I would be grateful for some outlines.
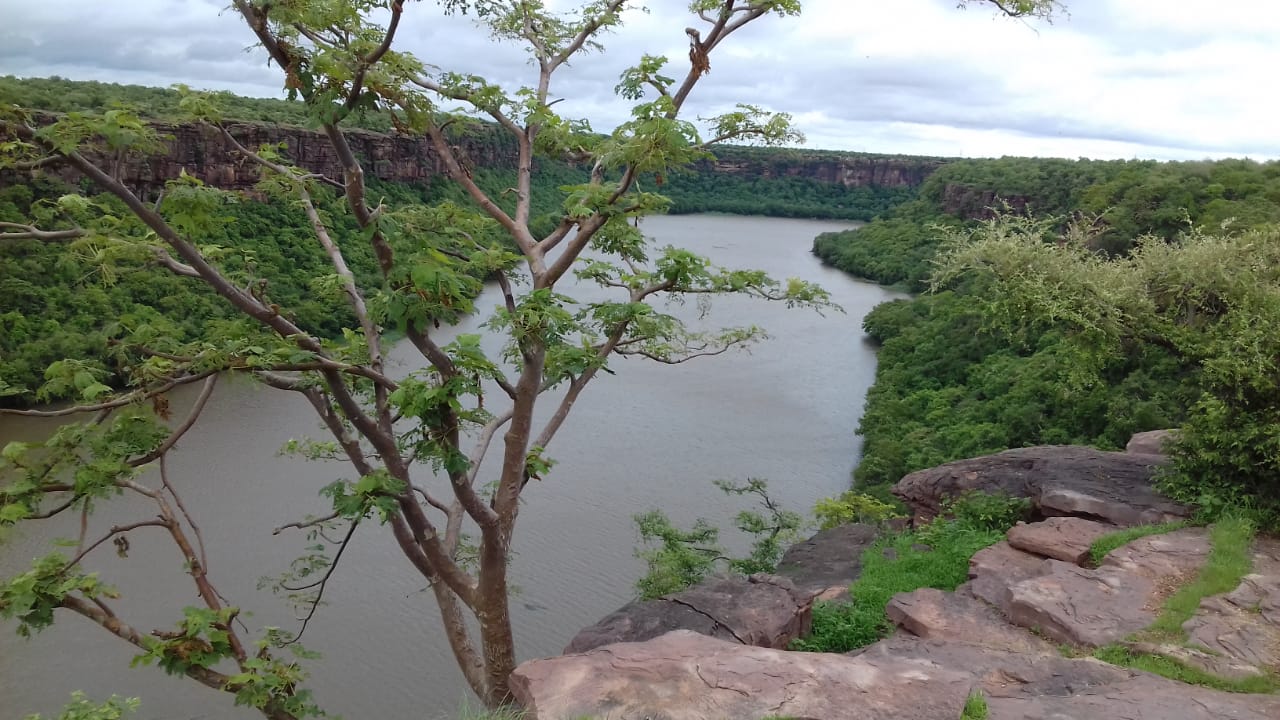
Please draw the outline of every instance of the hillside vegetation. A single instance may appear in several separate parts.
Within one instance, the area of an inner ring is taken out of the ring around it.
[[[51,362],[64,357],[83,358],[93,375],[113,380],[112,340],[133,326],[147,322],[183,340],[208,323],[227,320],[227,309],[202,286],[149,270],[151,258],[133,258],[110,277],[96,271],[98,257],[118,251],[103,240],[90,238],[64,245],[29,240],[0,242],[0,404],[23,405],[56,398],[35,396],[31,389],[41,386]],[[296,308],[296,322],[322,337],[331,337],[352,319],[329,314],[310,279],[324,274],[327,261],[314,249],[314,238],[296,229],[308,226],[297,204],[266,195],[229,202],[218,209],[220,222],[208,233],[218,252],[234,266],[254,270],[268,281],[258,290],[284,307]],[[673,198],[671,212],[718,212],[867,220],[916,194],[912,188],[851,188],[802,177],[747,178],[692,170],[645,182]],[[180,123],[185,116],[179,90],[53,78],[29,79],[1,76],[0,104],[60,113],[97,113],[123,107],[151,119]],[[48,217],[75,211],[59,197],[79,191],[52,179],[18,183],[0,176],[0,222],[21,223],[34,216]],[[538,164],[533,183],[534,232],[548,232],[559,219],[562,186],[586,182],[587,169],[547,159]],[[310,123],[302,103],[214,93],[226,118],[303,127]],[[371,189],[386,202],[389,212],[445,202],[468,206],[472,201],[457,185],[441,181],[423,185],[372,183]],[[511,206],[515,200],[503,189],[515,186],[513,170],[479,167],[474,172],[481,189]],[[726,147],[724,152],[744,160],[792,162],[802,158],[793,151]],[[394,127],[389,113],[355,112],[344,123],[350,127],[383,132]],[[365,245],[355,244],[347,253],[354,272],[363,281],[371,280],[375,262]],[[335,198],[317,198],[348,233],[356,233],[355,222]],[[479,142],[512,145],[506,132],[488,132],[478,123]],[[806,152],[804,156],[833,162],[846,154]],[[160,307],[161,316],[143,306]]]
[[[1059,230],[1072,218],[1084,219],[1092,228],[1090,247],[1112,254],[1124,254],[1145,234],[1172,240],[1190,227],[1248,229],[1280,221],[1280,164],[1237,160],[1189,162],[1115,161],[1003,158],[954,161],[943,166],[922,184],[917,200],[898,205],[861,231],[825,234],[815,241],[815,252],[829,263],[852,274],[886,284],[899,284],[917,292],[926,286],[941,236],[934,227],[960,227],[1008,204],[1013,210],[1055,219]]]
[[[955,162],[934,173],[916,199],[859,231],[825,235],[815,240],[815,252],[832,264],[864,277],[925,291],[919,296],[882,305],[867,316],[863,328],[882,345],[876,385],[870,391],[859,429],[866,442],[855,480],[868,489],[894,482],[907,473],[949,461],[1027,445],[1077,443],[1119,449],[1133,432],[1179,426],[1185,431],[1165,487],[1181,499],[1208,509],[1244,504],[1274,512],[1280,504],[1280,254],[1280,164],[1237,160],[1191,163],[1062,161],[1006,158]]]

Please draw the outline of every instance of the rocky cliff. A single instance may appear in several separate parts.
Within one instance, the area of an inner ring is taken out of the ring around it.
[[[713,172],[740,175],[750,178],[769,177],[802,177],[849,187],[879,186],[884,187],[917,187],[947,161],[941,158],[816,151],[770,150],[751,148],[728,147],[717,150],[717,159],[700,162],[697,167],[700,172]]]
[[[1280,540],[1259,536],[1247,552],[1251,571],[1229,592],[1206,596],[1181,627],[1184,643],[1173,633],[1133,635],[1153,626],[1170,594],[1200,574],[1215,546],[1206,528],[1186,527],[1133,539],[1094,561],[1092,543],[1122,527],[1185,515],[1189,510],[1161,498],[1151,486],[1168,433],[1136,435],[1125,454],[1065,446],[1026,448],[948,464],[908,475],[893,489],[922,520],[936,514],[940,502],[970,490],[1001,491],[1030,500],[1038,521],[1011,527],[1005,539],[976,553],[969,562],[969,580],[951,592],[928,587],[895,594],[884,609],[895,634],[847,654],[786,651],[788,638],[809,624],[814,594],[830,582],[846,588],[862,569],[848,561],[871,551],[878,528],[853,525],[826,531],[789,551],[775,576],[710,581],[656,601],[633,603],[580,634],[561,657],[526,661],[512,674],[511,689],[531,720],[608,716],[619,720],[789,717],[830,720],[953,720],[961,716],[1006,720],[1049,718],[1104,720],[1270,720],[1280,716],[1280,694],[1267,691],[1280,668]],[[1117,649],[1179,663],[1185,670],[1174,679],[1098,659],[1116,657]]]
[[[1006,206],[1015,214],[1025,214],[1032,203],[1032,198],[1026,195],[1001,195],[992,189],[948,182],[944,187],[940,201],[943,212],[951,216],[968,220],[982,220],[991,219],[994,214],[993,210]]]
[[[698,163],[699,172],[725,173],[749,177],[801,177],[844,186],[918,187],[945,159],[847,153],[728,147],[718,150],[718,159]],[[166,150],[158,155],[130,160],[121,168],[122,180],[147,194],[183,171],[219,188],[242,190],[252,187],[259,179],[260,168],[240,157],[232,144],[211,126],[160,123],[156,126],[164,140]],[[357,156],[366,161],[366,172],[381,180],[405,183],[424,183],[444,173],[443,161],[427,139],[352,129],[347,134]],[[328,141],[321,133],[298,127],[242,123],[230,127],[238,142],[253,149],[267,144],[284,147],[284,154],[305,170],[340,179],[343,171]],[[453,141],[464,163],[470,167],[507,168],[515,166],[515,145],[502,133],[483,128]]]
[[[260,167],[240,156],[232,143],[217,130],[207,125],[157,123],[156,127],[165,144],[165,152],[152,156],[131,158],[121,169],[121,177],[130,186],[147,194],[184,171],[215,187],[242,190],[252,187],[260,178]],[[381,180],[408,183],[422,183],[445,173],[442,159],[427,140],[400,135],[351,130],[347,136],[355,154],[365,162],[366,172]],[[298,127],[245,123],[230,126],[229,131],[244,147],[255,148],[268,145],[281,147],[284,155],[306,170],[337,179],[343,176],[342,166],[324,134]],[[473,167],[513,167],[515,159],[514,146],[493,133],[482,132],[457,139],[455,146],[464,164]]]

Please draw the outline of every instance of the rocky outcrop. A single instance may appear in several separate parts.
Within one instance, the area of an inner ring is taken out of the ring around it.
[[[912,508],[917,520],[932,518],[940,512],[944,501],[970,491],[1005,494],[1032,500],[1036,511],[1043,516],[1083,516],[1120,525],[1155,523],[1188,516],[1188,509],[1161,496],[1152,487],[1153,473],[1166,461],[1162,456],[1101,451],[1078,446],[1041,446],[1006,451],[997,454],[953,462],[907,475],[894,486],[893,492]]]
[[[880,536],[880,530],[873,525],[854,523],[823,530],[807,540],[796,544],[789,548],[780,561],[775,573],[790,579],[799,590],[830,599],[847,590],[849,584],[860,575],[862,552]]]
[[[1112,552],[1096,570],[1053,559],[1044,559],[1033,569],[1027,562],[1020,563],[1021,574],[1013,575],[1003,568],[998,571],[998,580],[982,579],[983,565],[978,565],[975,582],[987,587],[1005,588],[997,595],[997,603],[1011,624],[1036,631],[1054,641],[1082,647],[1097,647],[1118,641],[1154,623],[1164,597],[1174,588],[1191,580],[1208,555],[1209,545],[1207,533],[1203,529],[1194,528],[1142,538]]]
[[[1177,438],[1177,430],[1166,429],[1142,432],[1134,434],[1125,446],[1125,452],[1141,454],[1168,454],[1169,445]]]
[[[945,213],[958,218],[970,220],[984,220],[991,219],[997,210],[1003,211],[1006,206],[1010,212],[1021,215],[1027,213],[1029,209],[1035,211],[1030,196],[1015,194],[1002,194],[987,187],[973,186],[956,183],[947,183],[943,188],[939,201]]]
[[[858,657],[925,660],[944,670],[968,673],[987,699],[989,720],[1061,719],[1066,720],[1260,720],[1280,714],[1280,696],[1226,693],[1104,663],[1089,657],[1064,657],[1043,638],[1075,644],[1096,644],[1121,639],[1116,635],[1148,626],[1165,595],[1196,572],[1207,556],[1208,542],[1204,530],[1192,529],[1142,538],[1112,552],[1096,571],[1024,552],[1003,542],[978,554],[971,564],[973,579],[953,594],[927,588],[895,596],[885,611],[903,632],[863,650]],[[1217,627],[1206,636],[1226,640],[1206,652],[1191,646],[1166,646],[1169,655],[1204,669],[1227,678],[1265,670],[1247,666],[1230,648],[1242,641],[1259,650],[1266,641],[1246,641],[1243,636],[1258,633],[1259,622],[1255,617],[1253,630],[1243,632],[1220,619],[1235,612],[1207,598],[1197,615],[1184,629]],[[1268,578],[1280,584],[1269,558],[1280,558],[1275,544],[1262,541],[1254,563],[1266,573],[1248,577],[1235,592],[1231,606],[1269,607]],[[1004,618],[973,591],[984,586],[989,590],[1003,585],[1014,602],[1014,613]],[[1156,652],[1159,647],[1131,642],[1135,651]],[[1038,608],[1034,617],[1017,614],[1032,607]],[[1038,588],[1038,598],[1029,598],[1028,588]]]
[[[1021,523],[1010,529],[1006,535],[1009,545],[1025,552],[1082,566],[1089,557],[1092,543],[1099,538],[1117,530],[1115,526],[1075,517],[1054,517],[1041,522],[1029,524]]]
[[[956,720],[974,683],[967,673],[944,668],[927,660],[887,656],[850,657],[834,654],[789,652],[739,645],[688,631],[674,631],[647,642],[614,644],[584,653],[523,663],[511,677],[511,689],[531,720],[569,720],[579,718],[608,718],[612,720],[687,720],[756,719],[769,716],[819,720]]]
[[[899,633],[848,655],[785,652],[680,629],[643,642],[617,642],[563,657],[524,663],[512,678],[513,691],[535,719],[595,717],[677,720],[772,717],[872,719],[876,720],[957,718],[966,697],[976,690],[986,696],[989,720],[1270,720],[1280,716],[1280,695],[1226,693],[1079,656],[1101,645],[1121,642],[1137,652],[1162,654],[1227,679],[1280,673],[1280,541],[1258,540],[1251,573],[1231,592],[1205,599],[1184,627],[1188,643],[1163,645],[1146,642],[1150,634],[1134,634],[1151,626],[1167,597],[1194,578],[1209,557],[1209,531],[1188,527],[1140,538],[1110,552],[1094,569],[1088,548],[1098,538],[1117,529],[1119,523],[1143,518],[1162,519],[1178,508],[1152,493],[1142,470],[1163,459],[1153,453],[1099,453],[1083,448],[1031,448],[1029,458],[1008,453],[938,468],[905,494],[922,504],[971,489],[1006,492],[1034,499],[1041,512],[1081,512],[1089,517],[1054,516],[1010,529],[1006,539],[972,556],[968,581],[952,592],[926,588],[894,596],[884,610]],[[787,570],[808,594],[858,573],[858,563],[838,548],[864,550],[876,537],[871,528],[851,527],[820,534],[788,555]],[[1072,482],[1061,465],[1098,470]],[[1119,477],[1119,490],[1102,487]]]
[[[648,640],[680,628],[730,642],[769,648],[785,648],[792,640],[809,632],[814,594],[798,590],[791,581],[783,577],[759,574],[746,578],[736,577],[711,579],[682,592],[657,599],[630,603],[576,634],[565,649],[564,653],[579,653],[612,643]]]
[[[1255,545],[1252,573],[1245,576],[1239,586],[1228,593],[1204,598],[1196,612],[1183,626],[1190,643],[1208,651],[1207,667],[1194,659],[1188,662],[1221,675],[1241,677],[1266,673],[1280,673],[1280,541],[1273,539],[1260,539]]]

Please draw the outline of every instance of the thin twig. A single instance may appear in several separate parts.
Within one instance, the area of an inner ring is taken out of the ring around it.
[[[301,626],[298,633],[291,639],[280,644],[281,648],[298,642],[306,630],[310,621],[314,616],[322,600],[322,597],[328,582],[334,572],[358,525],[360,520],[353,520],[334,557],[320,581],[299,587],[280,586],[285,589],[294,592],[319,587],[312,601],[307,616],[301,619]]]
[[[160,474],[162,485],[174,500],[184,518],[195,534],[199,551],[201,568],[207,573],[208,567],[205,545],[201,531],[186,507],[183,501],[170,482],[168,478],[166,462],[166,455],[162,454],[160,458]]]
[[[316,526],[333,520],[340,517],[340,513],[335,512],[325,516],[317,518],[312,518],[279,526],[272,531],[272,535],[279,535],[283,530],[292,528],[303,529]]]
[[[86,556],[99,546],[117,535],[136,529],[149,526],[162,527],[168,527],[168,523],[162,519],[155,519],[122,526],[113,526],[108,533],[80,552],[62,568],[62,572],[65,572],[77,564]]]

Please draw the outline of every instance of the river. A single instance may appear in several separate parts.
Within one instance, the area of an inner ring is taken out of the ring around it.
[[[692,248],[724,266],[767,269],[777,279],[793,276],[822,284],[847,313],[815,313],[742,298],[717,299],[708,320],[721,326],[759,324],[772,338],[750,350],[669,367],[638,359],[618,360],[583,395],[547,454],[559,462],[545,480],[530,485],[517,529],[512,576],[520,591],[512,606],[521,658],[555,655],[580,628],[630,601],[642,564],[632,555],[638,539],[631,516],[658,507],[685,524],[704,516],[724,526],[744,503],[713,488],[712,479],[767,478],[773,497],[789,508],[807,512],[817,499],[846,490],[860,450],[854,431],[875,370],[875,353],[859,327],[866,312],[895,294],[821,265],[808,250],[816,233],[847,228],[848,223],[723,216],[670,216],[645,219],[644,230],[659,242]],[[206,536],[210,575],[232,602],[254,612],[249,624],[296,627],[282,601],[255,588],[259,576],[281,572],[306,544],[300,533],[272,535],[272,528],[327,509],[315,491],[350,470],[277,455],[288,438],[321,435],[309,405],[294,397],[245,382],[223,382],[199,422],[171,456],[170,472]],[[464,684],[440,632],[431,597],[383,529],[370,524],[356,535],[303,642],[325,656],[308,664],[319,704],[347,718],[450,718],[465,699]],[[0,720],[17,720],[32,712],[55,712],[77,688],[98,699],[114,693],[143,699],[137,719],[241,720],[261,716],[232,706],[232,697],[150,668],[129,669],[131,647],[81,618],[66,614],[30,642],[15,635],[13,623],[0,624]],[[167,542],[150,542],[147,527],[131,533],[133,548],[126,559],[104,548],[89,566],[123,591],[122,613],[140,629],[173,627],[180,607],[197,602],[177,553]],[[58,525],[22,528],[0,550],[0,576],[9,576],[46,551],[49,538],[75,536],[77,518]],[[92,521],[99,534],[113,523],[146,519],[148,508],[124,499],[105,504]],[[47,434],[50,424],[0,415],[0,443]],[[414,367],[412,349],[404,343],[391,353],[403,372]],[[191,390],[174,398],[175,408],[190,402]],[[493,307],[492,288],[481,299],[481,307]]]

